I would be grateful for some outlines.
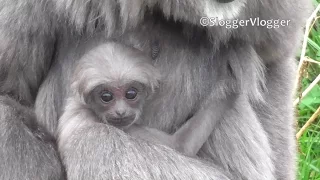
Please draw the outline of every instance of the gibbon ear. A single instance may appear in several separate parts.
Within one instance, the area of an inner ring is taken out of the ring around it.
[[[146,92],[145,90],[146,96],[146,100],[150,100],[158,90],[160,88],[157,86],[152,87],[148,86],[147,88],[146,86]]]
[[[158,40],[155,40],[151,42],[151,57],[154,61],[159,55],[160,51],[160,44]]]

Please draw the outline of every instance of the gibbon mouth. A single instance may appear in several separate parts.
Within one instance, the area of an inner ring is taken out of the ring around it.
[[[130,117],[118,118],[114,118],[107,120],[109,124],[117,127],[122,127],[127,126],[133,123],[134,119],[135,119],[134,116],[128,116]]]
[[[235,0],[216,0],[220,3],[229,3]]]

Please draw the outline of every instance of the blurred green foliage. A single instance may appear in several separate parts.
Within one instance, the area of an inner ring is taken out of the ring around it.
[[[318,117],[316,121],[305,131],[298,141],[298,159],[299,167],[297,177],[297,179],[302,180],[320,180],[320,122]],[[320,87],[318,83],[305,98],[303,98],[297,107],[298,117],[298,125],[297,130],[299,130],[318,108],[320,105]],[[320,17],[314,24],[314,25],[310,32],[308,40],[308,46],[306,52],[306,56],[307,56],[319,62],[320,62]],[[314,63],[310,63],[306,68],[306,72],[303,77],[301,83],[302,91],[306,89],[311,83],[320,73],[320,65]],[[315,6],[319,5],[320,0],[312,0]]]

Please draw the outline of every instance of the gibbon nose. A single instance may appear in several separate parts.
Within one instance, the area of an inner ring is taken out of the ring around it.
[[[120,117],[124,117],[125,115],[125,111],[116,111],[116,114]]]

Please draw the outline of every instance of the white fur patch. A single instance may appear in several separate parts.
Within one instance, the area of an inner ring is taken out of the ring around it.
[[[212,1],[204,1],[203,10],[204,8],[204,16],[211,18],[226,19],[233,19],[238,17],[242,9],[246,3],[246,0],[237,0],[233,2],[227,3],[220,3],[210,0]]]

